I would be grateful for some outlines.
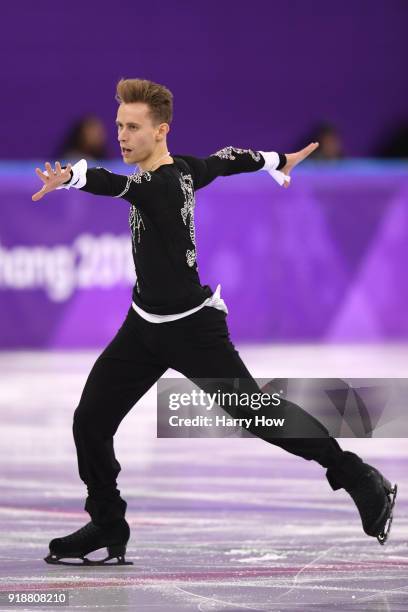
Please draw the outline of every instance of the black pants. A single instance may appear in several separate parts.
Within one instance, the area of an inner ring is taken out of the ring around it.
[[[230,339],[224,313],[212,307],[205,307],[192,315],[172,322],[156,324],[145,321],[131,307],[123,324],[112,341],[98,358],[89,375],[78,406],[74,414],[73,431],[77,452],[79,473],[89,492],[85,506],[95,524],[105,524],[125,515],[126,503],[120,496],[116,481],[121,467],[114,454],[113,438],[122,420],[143,395],[149,390],[168,368],[172,368],[192,380],[207,378],[244,379],[244,388],[240,386],[241,391],[259,393],[259,388],[239,356]],[[334,480],[335,467],[341,463],[343,452],[338,444],[321,424],[294,404],[287,403],[281,407],[290,409],[290,417],[316,432],[316,438],[269,438],[268,432],[256,431],[256,435],[294,454],[309,460],[314,460],[333,472],[329,482],[334,490],[342,485]]]

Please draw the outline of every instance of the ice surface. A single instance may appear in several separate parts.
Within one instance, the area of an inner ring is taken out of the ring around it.
[[[42,558],[47,554],[49,539],[72,532],[90,519],[83,509],[85,489],[77,473],[75,449],[71,431],[72,415],[96,353],[0,353],[0,496],[0,592],[68,590],[71,610],[204,611],[305,611],[326,610],[387,611],[408,610],[408,447],[406,439],[342,440],[342,447],[359,452],[400,485],[391,538],[384,547],[363,534],[356,509],[345,491],[332,492],[319,465],[292,456],[258,439],[155,439],[155,389],[151,390],[123,421],[115,439],[116,454],[122,466],[118,487],[128,502],[128,520],[133,531],[126,556],[134,566],[85,568],[46,565]],[[408,349],[403,347],[261,347],[244,347],[239,351],[253,374],[258,377],[291,376],[408,376]],[[29,610],[45,610],[41,607],[18,607]]]

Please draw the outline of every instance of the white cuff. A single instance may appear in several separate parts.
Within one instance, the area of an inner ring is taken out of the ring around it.
[[[283,186],[285,182],[290,184],[290,176],[286,175],[281,171],[276,169],[278,166],[280,161],[279,156],[277,152],[267,152],[259,151],[265,159],[265,163],[263,168],[260,170],[266,170],[279,185]]]
[[[273,151],[271,152],[267,152],[259,151],[263,157],[265,161],[265,163],[262,169],[263,170],[265,170],[269,172],[272,170],[276,170],[279,164],[279,157],[278,153]]]
[[[70,182],[64,184],[56,188],[58,189],[69,189],[72,187],[78,189],[83,188],[86,184],[87,162],[85,159],[81,159],[80,161],[73,165],[71,169],[72,171],[72,177]]]

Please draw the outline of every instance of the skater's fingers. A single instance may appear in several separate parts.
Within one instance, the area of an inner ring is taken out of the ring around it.
[[[307,157],[311,154],[319,147],[319,143],[317,142],[313,142],[304,148],[299,152],[301,160],[305,159]]]
[[[46,191],[46,187],[44,186],[43,188],[34,194],[32,196],[32,201],[37,201],[39,200],[45,195]]]
[[[35,171],[36,173],[43,182],[46,183],[48,180],[48,176],[42,172],[39,168],[36,168]]]
[[[62,169],[62,175],[67,177],[70,176],[71,170],[72,167],[70,163],[69,163],[66,168],[65,167],[63,171]]]
[[[45,165],[45,167],[47,171],[50,178],[54,175],[54,172],[50,163],[48,162],[46,162]]]
[[[61,165],[59,161],[55,162],[55,171],[57,176],[61,175],[62,170]]]

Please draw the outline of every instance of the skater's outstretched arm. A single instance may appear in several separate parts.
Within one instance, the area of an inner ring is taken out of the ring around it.
[[[86,160],[82,159],[71,167],[71,163],[64,169],[59,162],[56,162],[54,170],[49,162],[45,162],[45,172],[36,167],[36,173],[43,183],[43,187],[32,196],[32,201],[38,201],[48,193],[57,189],[77,188],[98,195],[122,197],[130,202],[139,200],[144,201],[146,197],[158,195],[164,187],[163,181],[161,177],[148,172],[141,172],[126,176],[113,173],[103,168],[87,168]]]
[[[307,147],[295,153],[287,154],[272,152],[255,151],[248,149],[241,149],[230,146],[220,150],[207,158],[199,158],[190,156],[176,155],[186,161],[192,172],[195,189],[203,188],[219,176],[227,176],[240,173],[267,170],[279,184],[288,187],[290,183],[290,174],[294,167],[311,154],[320,144],[311,142]]]

